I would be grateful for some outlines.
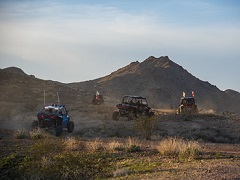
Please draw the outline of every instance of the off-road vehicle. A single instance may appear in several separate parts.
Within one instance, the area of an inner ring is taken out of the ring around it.
[[[112,119],[114,120],[118,120],[120,116],[121,117],[127,117],[129,120],[137,118],[141,115],[149,116],[149,117],[154,115],[154,113],[148,105],[147,99],[143,97],[139,96],[126,95],[122,98],[122,102],[121,103],[116,105],[116,108],[117,106],[118,110],[114,111],[112,115]]]
[[[39,128],[37,127],[44,128],[50,128],[54,130],[56,136],[60,136],[60,135],[65,127],[68,131],[69,132],[73,132],[74,128],[74,122],[70,120],[68,113],[69,112],[64,105],[56,104],[52,104],[54,105],[44,106],[37,114],[37,116],[38,120],[34,120],[32,123],[32,128]]]
[[[177,112],[179,114],[194,114],[198,113],[198,109],[196,103],[195,105],[195,101],[194,97],[183,97],[180,99],[180,103],[178,107]]]
[[[104,100],[102,95],[98,94],[99,95],[93,95],[92,103],[95,105],[99,105],[104,103]]]

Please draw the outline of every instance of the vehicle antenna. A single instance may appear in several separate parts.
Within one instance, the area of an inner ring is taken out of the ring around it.
[[[57,96],[58,100],[57,103],[60,104],[59,93],[57,91]]]
[[[44,90],[44,107],[45,105],[45,88]]]

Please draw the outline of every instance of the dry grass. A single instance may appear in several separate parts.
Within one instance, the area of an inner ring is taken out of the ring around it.
[[[113,177],[117,177],[127,175],[129,173],[129,169],[127,168],[120,168],[122,169],[118,169],[113,172]]]
[[[54,162],[51,160],[52,159],[46,156],[43,156],[41,159],[40,164],[44,167],[50,167]]]
[[[27,131],[23,129],[18,129],[14,135],[13,136],[18,139],[25,139],[30,137],[29,131]]]
[[[124,144],[119,142],[115,140],[112,141],[106,144],[106,149],[113,152],[115,151],[119,151],[124,149]]]
[[[85,147],[87,150],[91,151],[95,151],[104,150],[105,148],[104,144],[98,139],[93,140],[95,141],[86,142]]]
[[[65,140],[64,145],[66,150],[84,150],[82,149],[89,151],[108,151],[112,152],[128,150],[134,147],[142,148],[143,144],[138,138],[133,137],[129,137],[124,140],[125,141],[120,142],[114,139],[110,141],[106,141],[106,142],[98,138],[92,141],[84,141],[78,140],[75,138],[72,137]]]
[[[84,147],[84,143],[74,137],[67,137],[69,138],[65,139],[63,145],[65,150],[70,151],[72,151],[83,150],[85,146]]]
[[[31,138],[34,139],[41,139],[45,137],[45,136],[40,128],[36,128],[38,129],[35,129],[29,132]]]
[[[156,147],[156,148],[161,155],[172,156],[178,156],[180,159],[185,160],[189,160],[197,158],[197,156],[200,150],[200,145],[195,141],[189,141],[174,137],[170,137],[159,142],[159,143]]]
[[[135,130],[141,134],[146,140],[150,140],[152,136],[154,131],[156,128],[156,118],[157,120],[156,116],[150,117],[152,118],[148,117],[146,117],[142,116],[144,117],[140,117],[139,116],[138,121],[135,122]]]
[[[135,137],[128,137],[126,140],[126,148],[128,148],[134,145],[139,146],[141,147],[142,145],[141,141],[137,138]]]

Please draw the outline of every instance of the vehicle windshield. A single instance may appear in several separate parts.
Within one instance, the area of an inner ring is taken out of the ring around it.
[[[138,104],[147,105],[148,104],[146,98],[138,97],[133,97],[127,96],[123,98],[122,103],[129,104]]]
[[[186,100],[186,104],[190,105],[195,103],[195,100],[193,98],[189,98],[187,99]]]
[[[192,98],[188,99],[187,98],[187,103],[191,104],[195,103],[194,99]]]
[[[182,98],[180,102],[180,104],[187,105],[191,105],[195,104],[195,102],[194,98]]]
[[[55,114],[57,112],[55,108],[43,108],[41,111],[41,113],[46,114]]]
[[[146,99],[142,98],[136,100],[141,104],[146,105],[147,105],[147,103]]]

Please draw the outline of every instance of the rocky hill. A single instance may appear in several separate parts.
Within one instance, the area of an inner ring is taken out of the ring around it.
[[[36,78],[32,75],[28,75],[20,69],[15,67],[11,67],[4,69],[0,69],[0,119],[0,123],[3,123],[3,121],[16,120],[21,124],[26,121],[30,121],[31,122],[33,118],[35,119],[36,114],[41,107],[44,103],[44,89],[45,91],[45,103],[57,103],[57,91],[60,96],[60,101],[66,104],[71,106],[78,95],[76,91],[70,87],[62,83],[52,81],[48,80],[43,80]],[[14,126],[18,126],[16,123]]]
[[[87,91],[92,91],[92,93],[99,91],[106,97],[110,97],[119,101],[123,95],[129,94],[134,95],[139,95],[147,97],[150,105],[155,108],[170,108],[174,109],[177,107],[179,100],[182,95],[183,91],[186,92],[187,96],[190,96],[193,90],[195,93],[196,102],[199,107],[203,111],[215,112],[220,113],[228,111],[231,112],[240,112],[240,93],[232,90],[221,91],[217,87],[210,84],[195,77],[182,67],[175,63],[166,56],[158,58],[152,56],[141,62],[133,62],[126,66],[104,77],[90,81],[68,84],[72,87]]]
[[[142,62],[134,62],[118,70],[107,76],[91,81],[68,84],[35,78],[33,75],[28,75],[20,69],[15,67],[0,69],[0,147],[0,171],[1,179],[31,178],[47,177],[44,179],[50,179],[56,177],[70,179],[82,177],[86,179],[101,178],[108,178],[117,179],[121,178],[144,179],[169,179],[173,178],[184,179],[191,177],[206,179],[220,179],[224,177],[237,180],[240,176],[239,169],[240,151],[240,118],[231,116],[210,114],[199,114],[190,116],[171,114],[157,114],[152,118],[140,117],[135,120],[130,121],[125,118],[121,118],[117,121],[112,120],[111,116],[115,105],[124,94],[133,94],[147,96],[150,104],[156,108],[174,108],[184,90],[188,95],[194,90],[196,99],[199,106],[222,112],[239,112],[240,93],[233,90],[221,91],[216,87],[193,76],[167,57],[154,58],[150,57]],[[36,113],[42,106],[44,102],[44,90],[45,94],[46,104],[57,102],[57,91],[60,96],[60,101],[67,106],[71,118],[74,122],[75,128],[73,134],[63,130],[62,138],[56,138],[54,132],[49,129],[42,128],[32,132],[31,128],[32,120],[36,120]],[[101,105],[95,105],[91,104],[92,96],[97,90],[104,95],[105,103]],[[188,148],[180,154],[176,150],[177,146]],[[63,174],[59,174],[59,165],[67,167]],[[102,168],[103,163],[107,163],[108,167]],[[191,145],[197,145],[196,148],[191,149]],[[165,148],[167,153],[162,153]],[[91,172],[86,177],[86,172]]]
[[[79,111],[85,112],[90,107],[93,94],[97,91],[103,94],[106,104],[114,108],[116,104],[120,102],[123,95],[128,94],[146,96],[150,105],[152,108],[176,109],[183,90],[189,96],[193,90],[195,93],[196,103],[203,112],[215,112],[219,113],[228,112],[240,113],[240,93],[236,91],[232,90],[221,91],[216,87],[193,76],[182,67],[170,60],[167,56],[163,57],[157,58],[151,56],[142,62],[133,62],[104,77],[89,81],[66,84],[49,80],[42,80],[37,78],[32,75],[28,75],[21,69],[14,67],[0,69],[0,119],[18,119],[27,118],[24,120],[35,118],[36,112],[40,109],[44,102],[43,93],[45,89],[46,104],[57,102],[57,92],[59,93],[61,101],[71,109],[75,109],[77,118]]]

